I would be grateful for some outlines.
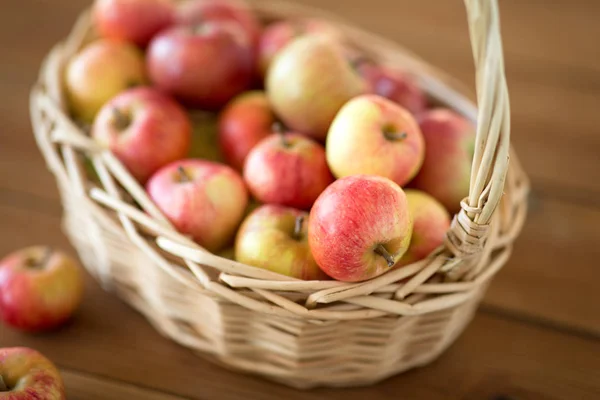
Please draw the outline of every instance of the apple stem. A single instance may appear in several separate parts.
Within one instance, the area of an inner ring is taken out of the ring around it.
[[[382,244],[378,244],[373,251],[377,254],[383,257],[386,261],[388,265],[388,267],[391,267],[395,265],[395,262],[393,258]]]
[[[406,132],[397,132],[384,129],[383,133],[386,139],[392,141],[397,141],[406,139],[408,135]]]
[[[272,125],[272,130],[277,134],[280,136],[282,145],[286,148],[290,148],[290,143],[287,139],[285,130],[283,126],[280,122],[274,122]]]
[[[131,118],[125,113],[116,107],[112,109],[113,117],[114,124],[117,130],[122,131],[126,129],[131,123]]]
[[[190,177],[183,167],[182,165],[178,166],[178,171],[180,178],[180,182],[187,182],[191,181],[191,179]]]
[[[46,247],[40,259],[31,258],[28,260],[27,265],[30,268],[41,268],[45,267],[53,253],[52,248],[50,247]]]
[[[296,240],[300,240],[302,236],[301,234],[304,221],[305,217],[302,215],[300,215],[296,217],[295,222],[294,231],[293,235]]]
[[[8,391],[8,388],[3,379],[1,375],[0,376],[0,392],[4,392]]]

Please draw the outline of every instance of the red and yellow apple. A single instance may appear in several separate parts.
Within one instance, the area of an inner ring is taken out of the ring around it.
[[[239,170],[242,170],[246,157],[250,151],[259,141],[272,134],[272,127],[276,120],[275,116],[264,92],[260,91],[252,91],[243,93],[232,100],[220,114],[219,123],[219,143],[222,154],[230,165]]]
[[[120,94],[107,103],[99,112],[94,122],[91,133],[96,140],[111,150],[137,180],[143,183],[156,171],[163,166],[173,161],[186,157],[190,147],[192,126],[184,108],[168,96],[152,88],[143,87],[131,89]]]
[[[76,261],[65,253],[45,247],[38,246],[23,249],[12,253],[0,261],[0,318],[8,325],[21,330],[34,332],[54,329],[65,323],[80,305],[83,293],[83,277],[79,266]]]
[[[439,108],[423,113],[419,119],[420,126],[425,140],[426,152],[424,163],[415,179],[411,182],[410,186],[427,192],[438,200],[453,214],[460,209],[460,202],[469,194],[470,180],[470,174],[473,157],[475,141],[475,126],[463,117],[448,109]]]
[[[199,244],[208,250],[214,252],[219,251],[232,240],[236,230],[243,217],[248,200],[247,190],[241,177],[236,171],[225,165],[204,160],[188,159],[174,162],[160,169],[151,177],[146,186],[148,194],[158,207],[181,233],[189,235]]]
[[[405,193],[396,183],[384,177],[365,175],[355,175],[337,180],[320,195],[310,212],[308,234],[310,248],[317,264],[328,275],[340,281],[357,282],[373,278],[382,274],[394,266],[407,250],[410,242],[413,225]]]
[[[252,195],[261,202],[288,206],[303,209],[309,209],[317,198],[330,183],[334,180],[326,161],[324,148],[317,142],[305,136],[295,133],[278,133],[273,134],[262,140],[251,150],[246,159],[244,170],[244,179]]]
[[[400,70],[374,64],[375,63],[366,62],[360,64],[357,68],[368,83],[371,93],[379,95],[388,99],[400,105],[415,115],[424,111],[427,107],[427,99],[424,93],[413,78],[407,73]]]
[[[251,213],[244,221],[237,234],[235,246],[235,259],[240,262],[296,278],[307,280],[318,280],[327,279],[326,274],[322,272],[316,263],[311,253],[308,243],[307,231],[308,213],[292,208],[275,205],[263,205]]]
[[[232,22],[240,26],[250,43],[255,46],[259,39],[261,32],[261,26],[258,20],[246,2],[242,0],[193,0],[180,3],[177,15],[177,23],[185,25],[197,25],[209,21],[213,21]]]
[[[318,140],[324,141],[330,125],[340,108],[350,99],[366,91],[366,84],[347,60],[339,43],[329,38],[317,35],[306,35],[295,40],[281,50],[272,62],[266,77],[266,91],[272,106],[279,118],[292,130],[309,135]]]
[[[426,257],[436,249],[443,244],[446,233],[450,225],[450,215],[443,205],[434,198],[426,193],[415,189],[407,189],[405,192],[408,203],[409,210],[413,220],[413,230],[410,244],[408,250],[400,260],[398,264],[402,266],[418,261]]]
[[[267,71],[275,55],[284,47],[292,41],[299,37],[306,35],[322,35],[337,40],[341,40],[342,36],[340,31],[325,21],[312,18],[305,18],[294,20],[282,20],[271,24],[264,29],[258,45],[258,68],[262,76],[266,76]]]
[[[153,83],[161,89],[174,95],[189,106],[212,110],[220,108],[232,98],[249,87],[253,80],[254,73],[253,48],[238,25],[230,22],[208,21],[195,25],[172,27],[158,34],[150,43],[147,54],[147,66],[149,75]]]
[[[100,35],[104,37],[132,42],[140,46],[146,46],[154,35],[174,22],[175,14],[175,9],[173,0],[96,0],[93,9],[93,16],[95,25]]]
[[[385,98],[375,95],[363,95],[353,99],[343,106],[331,125],[327,139],[327,161],[334,175],[338,178],[357,174],[378,175],[391,179],[401,186],[405,184],[415,176],[422,164],[425,153],[424,141],[417,122],[407,110]]]
[[[59,372],[54,364],[40,353],[32,349],[22,347],[0,348],[0,400],[30,400],[34,399],[55,400],[62,400],[66,399],[64,384]]]
[[[96,114],[105,103],[125,89],[145,83],[146,77],[143,55],[134,45],[125,42],[110,40],[97,40],[86,47],[73,57],[66,67],[65,80],[66,89],[71,109],[74,115],[85,122],[91,123]]]

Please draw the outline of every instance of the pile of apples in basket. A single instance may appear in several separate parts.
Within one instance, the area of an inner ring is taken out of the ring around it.
[[[175,3],[167,0],[97,0],[93,8],[93,20],[99,37],[82,49],[66,64],[64,79],[73,118],[90,126],[90,137],[113,152],[135,179],[144,185],[150,198],[180,232],[189,236],[207,250],[217,253],[232,247],[234,260],[300,279],[333,279],[349,282],[363,281],[424,258],[442,244],[451,217],[468,191],[475,132],[474,126],[452,110],[432,106],[415,79],[401,68],[378,63],[353,46],[340,30],[327,21],[308,18],[289,19],[263,23],[244,2],[226,0],[193,0]],[[217,142],[211,150],[211,134]]]

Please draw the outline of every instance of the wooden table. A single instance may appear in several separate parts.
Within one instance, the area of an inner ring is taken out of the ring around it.
[[[346,390],[322,389],[304,393],[216,367],[157,334],[142,317],[88,279],[84,305],[73,322],[60,331],[46,335],[24,335],[0,326],[0,347],[23,345],[39,349],[58,364],[66,381],[69,399],[227,399],[240,398],[273,399],[360,399],[369,398],[442,399],[600,399],[600,144],[600,54],[598,50],[600,2],[593,0],[501,0],[501,5],[507,72],[513,112],[513,141],[533,182],[530,216],[509,263],[497,276],[472,324],[449,351],[432,365],[401,375],[369,388]],[[0,255],[26,245],[44,243],[72,250],[60,230],[61,209],[54,182],[34,144],[29,121],[28,93],[45,52],[67,33],[77,14],[88,5],[89,0],[36,1],[32,0],[0,0],[0,214]],[[331,10],[367,28],[401,42],[426,59],[470,85],[474,79],[462,1],[410,0],[301,0]]]

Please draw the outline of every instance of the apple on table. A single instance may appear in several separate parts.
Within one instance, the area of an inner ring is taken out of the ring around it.
[[[310,248],[317,264],[328,275],[337,280],[348,282],[359,282],[379,276],[394,267],[408,249],[412,233],[413,223],[405,193],[396,183],[384,177],[369,175],[355,175],[339,179],[329,186],[319,197],[310,211],[308,234]]]
[[[237,234],[235,246],[235,259],[240,262],[295,278],[307,280],[319,280],[328,279],[327,275],[318,267],[311,253],[308,243],[308,213],[294,208],[268,204],[261,206],[252,212],[244,221]]]
[[[243,171],[244,179],[252,195],[261,202],[288,206],[303,209],[309,209],[317,198],[334,179],[327,164],[324,147],[317,142],[301,134],[281,131],[278,133],[274,133],[260,141],[250,152],[247,156]]]
[[[0,348],[0,400],[30,400],[34,399],[55,400],[62,400],[66,399],[64,384],[62,379],[56,367],[51,361],[35,350],[23,347],[16,347],[12,348]]]
[[[345,104],[336,116],[330,127],[326,145],[327,161],[334,175],[339,178],[358,174],[379,175],[390,179],[402,186],[409,182],[418,172],[425,156],[425,143],[418,124],[410,112],[389,100],[377,95],[368,94],[356,97]]]
[[[186,159],[173,162],[165,166],[156,172],[149,180],[146,185],[146,189],[150,197],[171,222],[179,232],[190,235],[196,242],[211,252],[216,252],[224,248],[234,238],[235,232],[243,218],[248,201],[248,193],[241,176],[229,166],[204,160],[192,159]]]
[[[0,261],[0,319],[8,325],[21,330],[33,332],[44,331],[59,327],[69,319],[81,303],[83,294],[83,275],[77,262],[65,253],[42,246],[34,246],[13,252]]]
[[[152,88],[145,87],[131,89],[121,93],[110,101],[100,110],[93,124],[91,133],[92,137],[110,149],[136,179],[143,183],[156,171],[163,166],[171,162],[185,157],[188,153],[190,148],[192,127],[188,116],[184,108],[168,96]]]
[[[85,47],[71,59],[66,68],[65,79],[66,91],[72,111],[76,117],[88,123],[92,122],[96,114],[105,103],[125,89],[144,84],[146,80],[146,74],[143,56],[140,50],[130,43],[115,40],[99,39]]]

